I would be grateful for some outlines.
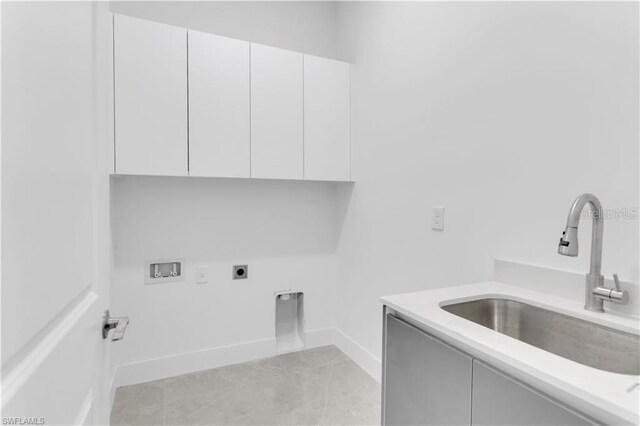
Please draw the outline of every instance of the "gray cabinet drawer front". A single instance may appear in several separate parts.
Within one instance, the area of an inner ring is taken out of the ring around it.
[[[391,315],[386,316],[386,351],[384,401],[384,416],[383,423],[387,425],[469,425],[471,416],[471,393],[472,359],[411,325]]]
[[[473,367],[473,378],[472,425],[543,425],[547,426],[556,425],[591,425],[595,423],[579,414],[557,403],[549,398],[521,383],[479,362],[474,360]]]

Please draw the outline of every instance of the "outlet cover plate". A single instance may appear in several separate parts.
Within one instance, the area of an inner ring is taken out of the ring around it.
[[[208,266],[206,265],[199,265],[197,266],[196,275],[196,283],[200,284],[207,283],[208,281]]]
[[[444,207],[438,206],[433,206],[432,215],[432,229],[437,230],[444,230]]]
[[[248,277],[248,266],[249,265],[246,264],[242,265],[234,265],[233,268],[232,280],[243,279],[247,279]]]

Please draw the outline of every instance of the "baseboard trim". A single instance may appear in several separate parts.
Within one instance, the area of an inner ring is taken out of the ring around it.
[[[276,355],[276,340],[272,338],[203,350],[169,356],[118,366],[115,371],[111,387],[111,405],[115,399],[115,393],[118,387],[153,381],[179,375],[253,360]],[[351,338],[336,328],[326,328],[306,332],[306,349],[334,344],[376,380],[380,381],[381,361],[374,356]]]
[[[334,331],[334,344],[355,362],[359,366],[379,383],[381,382],[381,360],[376,357],[353,339],[337,328]]]
[[[118,366],[116,372],[114,382],[115,387],[125,386],[158,380],[174,376],[252,360],[275,355],[276,347],[275,339],[263,339],[235,345],[224,346],[203,350],[179,354]]]
[[[335,328],[329,328],[307,331],[305,338],[305,349],[314,348],[334,344],[335,336]]]

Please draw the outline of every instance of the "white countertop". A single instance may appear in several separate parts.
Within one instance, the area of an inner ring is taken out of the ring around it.
[[[617,374],[589,367],[532,346],[445,311],[439,306],[448,304],[490,297],[508,298],[636,334],[639,326],[638,318],[616,314],[591,312],[584,310],[583,303],[494,281],[475,284],[442,288],[396,295],[380,298],[383,304],[423,325],[426,331],[477,358],[525,382],[547,394],[592,417],[607,424],[640,423],[640,385],[640,376]]]

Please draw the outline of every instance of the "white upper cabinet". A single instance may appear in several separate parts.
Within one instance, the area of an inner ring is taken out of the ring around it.
[[[303,54],[251,43],[251,177],[258,178],[293,179],[303,179]]]
[[[333,60],[308,55],[304,55],[304,180],[315,180],[344,181],[350,180],[350,174],[349,75],[349,64]]]
[[[307,180],[350,181],[350,125],[349,64],[281,49],[120,15],[114,15],[114,43],[115,173],[120,174]]]
[[[114,19],[115,138],[116,174],[169,175],[187,175],[187,33],[185,29],[115,14]]]
[[[250,68],[249,59],[250,51],[249,42],[193,31],[188,31],[189,122],[189,175],[212,177],[250,177]]]

